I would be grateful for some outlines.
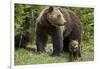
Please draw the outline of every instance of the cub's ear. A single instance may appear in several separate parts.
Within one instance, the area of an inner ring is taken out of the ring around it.
[[[48,10],[50,11],[48,12],[52,12],[54,9],[51,5]]]

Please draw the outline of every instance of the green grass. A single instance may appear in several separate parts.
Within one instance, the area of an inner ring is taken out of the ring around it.
[[[38,54],[36,51],[35,47],[37,47],[35,45],[33,46],[30,45],[30,47],[29,45],[27,49],[21,49],[15,50],[15,63],[14,61],[15,65],[23,65],[36,64],[40,64],[55,63],[63,63],[68,62],[69,58],[69,57],[67,53],[62,53],[61,56],[57,57],[51,57],[50,55],[52,52],[52,44],[47,44],[46,50],[47,51],[41,54]],[[75,62],[86,61],[93,61],[94,59],[94,45],[93,40],[88,41],[90,42],[84,42],[86,41],[82,42],[82,57],[78,58]]]

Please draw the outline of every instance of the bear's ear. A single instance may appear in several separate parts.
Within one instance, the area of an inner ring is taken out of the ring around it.
[[[51,6],[50,6],[48,10],[50,11],[48,12],[52,12],[54,8]]]

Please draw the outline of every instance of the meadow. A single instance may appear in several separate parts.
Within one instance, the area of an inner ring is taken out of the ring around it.
[[[47,44],[46,50],[47,51],[41,54],[38,54],[36,51],[36,46],[34,45],[28,45],[26,49],[22,49],[24,48],[16,50],[15,53],[15,65],[24,65],[39,64],[43,64],[58,63],[65,63],[69,62],[69,57],[68,53],[61,53],[61,56],[57,57],[51,57],[50,55],[52,52],[52,44],[48,43],[50,44]],[[83,41],[81,45],[82,47],[82,57],[81,57],[74,61],[72,62],[78,62],[93,61],[94,59],[94,48],[93,39],[91,39],[88,43],[84,41],[84,43]]]

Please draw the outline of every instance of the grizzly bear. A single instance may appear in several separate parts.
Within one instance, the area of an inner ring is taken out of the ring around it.
[[[36,31],[36,40],[37,52],[41,53],[41,52],[45,51],[45,47],[48,39],[48,35],[50,35],[52,39],[53,45],[53,54],[52,52],[51,56],[59,56],[61,52],[61,51],[68,52],[69,52],[69,46],[70,40],[78,40],[79,45],[81,41],[81,22],[79,18],[76,14],[71,11],[64,8],[50,6],[50,7],[45,8],[40,14],[36,21],[36,26],[37,24]]]

